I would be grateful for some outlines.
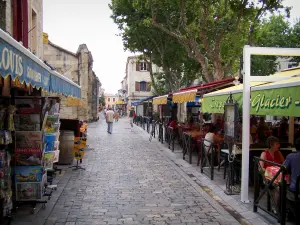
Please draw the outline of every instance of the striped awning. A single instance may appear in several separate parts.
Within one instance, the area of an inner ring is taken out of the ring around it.
[[[191,102],[195,102],[197,91],[197,89],[193,89],[191,90],[175,93],[173,94],[172,101],[174,103],[180,103]]]
[[[160,96],[153,98],[153,104],[156,105],[166,105],[168,101],[168,95],[162,95],[164,96]]]

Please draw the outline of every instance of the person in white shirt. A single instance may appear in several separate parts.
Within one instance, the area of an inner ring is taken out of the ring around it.
[[[110,107],[109,109],[106,113],[106,121],[108,125],[107,132],[111,134],[112,133],[112,129],[114,117],[114,112]]]

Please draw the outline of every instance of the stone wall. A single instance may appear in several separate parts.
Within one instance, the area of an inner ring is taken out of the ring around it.
[[[43,46],[44,51],[44,55],[43,59],[47,61],[49,64],[57,68],[57,71],[75,82],[77,81],[78,83],[78,76],[76,75],[78,70],[78,58],[77,58],[75,53],[70,52],[50,42],[49,43],[49,44],[44,43],[44,48]],[[60,116],[63,119],[78,119],[78,107],[72,107],[66,106],[66,97],[61,97]]]
[[[67,51],[63,51],[61,47],[60,49],[50,42],[49,44],[44,44],[44,60],[45,60],[51,65],[55,66],[58,72],[67,77],[76,83],[78,83],[78,59],[75,53],[68,53]]]
[[[89,52],[86,45],[82,44],[81,46],[80,44],[78,51],[77,51],[79,67],[78,66],[80,80],[79,84],[81,87],[81,97],[83,101],[83,102],[88,103],[88,98],[89,88],[88,84],[89,84],[89,58]],[[84,108],[80,107],[79,109],[78,107],[78,118],[81,120],[88,120],[89,118],[89,112],[88,108]]]
[[[40,58],[44,57],[43,56],[43,0],[28,0],[28,32],[29,30],[28,44],[29,48],[33,51],[35,51],[35,54]],[[32,16],[34,12],[36,14],[37,20],[36,24],[33,24],[33,20]],[[35,46],[34,46],[33,42],[36,42]]]

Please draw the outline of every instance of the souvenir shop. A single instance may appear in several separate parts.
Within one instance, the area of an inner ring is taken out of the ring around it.
[[[81,91],[79,86],[70,80],[53,71],[37,57],[4,32],[0,30],[0,132],[0,224],[4,224],[9,223],[11,216],[12,209],[24,205],[31,205],[31,212],[34,212],[36,204],[41,203],[43,208],[51,197],[51,193],[55,190],[56,186],[52,184],[53,175],[55,172],[54,163],[58,161],[60,153],[59,148],[60,122],[59,117],[60,101],[59,97],[42,97],[42,92],[60,94],[68,97],[72,104],[82,104],[80,99]]]

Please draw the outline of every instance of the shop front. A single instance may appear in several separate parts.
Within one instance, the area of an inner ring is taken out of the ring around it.
[[[8,221],[11,216],[11,210],[21,204],[31,204],[34,210],[36,203],[46,204],[45,187],[51,178],[48,174],[49,171],[54,169],[53,163],[58,162],[60,156],[59,143],[59,131],[60,127],[59,116],[59,97],[52,97],[42,98],[42,92],[59,94],[68,96],[73,104],[81,104],[80,97],[81,90],[79,86],[61,75],[53,71],[38,58],[3,31],[0,28],[0,87],[1,91],[0,104],[0,195],[0,221]],[[51,196],[52,190],[47,193],[47,197]]]

